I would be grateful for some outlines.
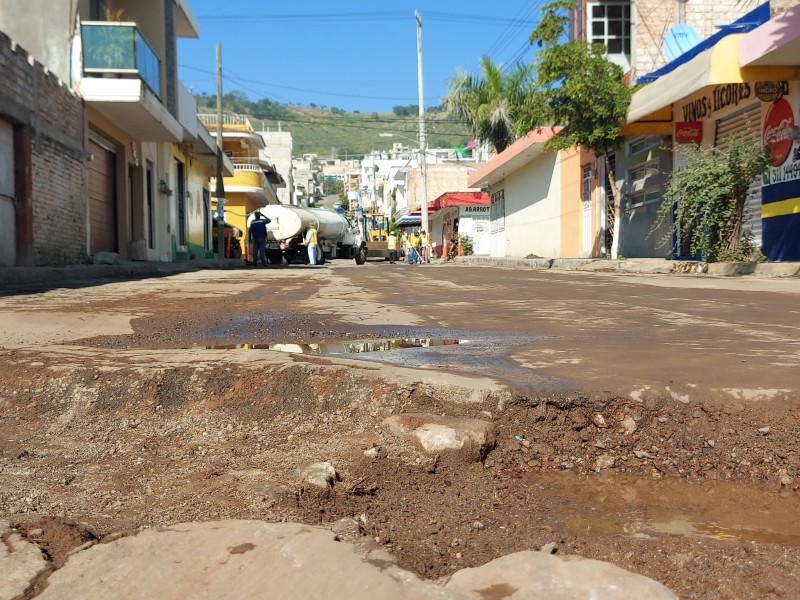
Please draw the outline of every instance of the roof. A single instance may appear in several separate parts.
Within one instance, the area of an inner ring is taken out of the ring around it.
[[[485,187],[503,179],[508,174],[531,162],[543,152],[543,145],[560,131],[562,127],[552,127],[533,130],[503,151],[468,177],[467,185],[474,188]]]

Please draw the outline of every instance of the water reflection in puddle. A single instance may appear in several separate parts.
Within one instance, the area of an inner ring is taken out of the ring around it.
[[[715,539],[800,546],[800,521],[796,517],[800,508],[800,495],[775,493],[754,485],[719,481],[692,482],[688,481],[592,476],[582,477],[554,474],[537,474],[531,480],[539,495],[559,503],[571,517],[564,522],[575,536],[592,536],[610,533],[640,537],[649,537],[659,534],[706,537]]]
[[[418,338],[397,338],[392,339],[340,342],[326,342],[301,344],[281,343],[260,344],[256,343],[231,344],[208,346],[207,349],[244,350],[272,350],[290,353],[330,355],[356,354],[376,352],[384,352],[412,348],[423,348],[467,344],[469,340]]]

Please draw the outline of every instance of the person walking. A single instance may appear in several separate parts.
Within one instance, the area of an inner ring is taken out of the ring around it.
[[[304,242],[308,250],[309,264],[313,265],[317,265],[317,254],[318,236],[317,231],[313,224],[309,222],[304,239]]]
[[[390,231],[387,238],[387,242],[388,256],[390,264],[394,264],[397,259],[397,237],[395,231]]]
[[[423,229],[420,233],[420,263],[430,263],[430,254],[431,248],[430,235]]]
[[[258,267],[260,261],[263,268],[268,266],[266,254],[267,225],[272,221],[267,217],[263,216],[260,211],[256,211],[248,229],[248,242],[252,249],[252,257],[254,266]]]

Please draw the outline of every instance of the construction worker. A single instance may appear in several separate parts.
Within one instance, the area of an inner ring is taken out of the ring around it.
[[[387,242],[388,256],[390,264],[394,264],[397,259],[397,244],[398,242],[396,234],[393,230],[388,233]]]
[[[261,211],[256,211],[248,229],[248,241],[252,249],[251,255],[254,266],[258,266],[260,260],[262,266],[267,268],[268,264],[266,254],[267,225],[271,222],[269,218],[262,215]]]
[[[419,250],[420,240],[419,236],[416,232],[412,232],[408,239],[409,248],[408,259],[408,264],[419,264]]]
[[[310,222],[307,227],[306,233],[304,238],[304,242],[308,250],[309,264],[313,265],[317,265],[317,255],[318,237],[317,230]]]
[[[424,229],[420,233],[420,263],[430,263],[430,255],[431,245],[430,236]]]

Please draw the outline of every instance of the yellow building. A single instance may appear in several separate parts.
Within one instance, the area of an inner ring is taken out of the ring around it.
[[[234,114],[224,114],[222,123],[223,151],[233,165],[233,176],[223,178],[224,192],[224,209],[226,229],[226,242],[225,257],[238,258],[244,255],[248,216],[265,205],[278,203],[275,186],[284,185],[283,180],[272,165],[259,156],[259,150],[266,148],[262,137],[256,133],[247,117]],[[202,114],[198,116],[212,135],[217,136],[217,116],[213,114]],[[212,177],[210,185],[212,195],[216,193],[216,179]],[[212,210],[217,213],[217,198],[212,196]]]

